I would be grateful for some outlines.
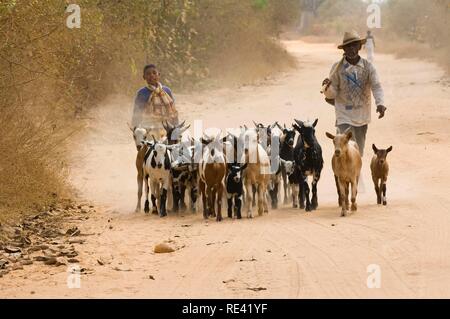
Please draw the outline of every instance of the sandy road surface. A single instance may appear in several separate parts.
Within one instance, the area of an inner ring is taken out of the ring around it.
[[[333,132],[334,115],[332,107],[323,102],[319,85],[333,62],[339,60],[340,54],[332,44],[309,44],[298,41],[284,42],[289,51],[300,59],[298,69],[262,85],[248,86],[236,90],[222,89],[195,96],[177,95],[181,116],[191,123],[196,119],[203,119],[203,127],[236,127],[244,123],[251,125],[253,120],[269,124],[276,120],[289,123],[294,119],[320,118],[316,133],[324,150],[325,168],[318,186],[320,209],[312,214],[284,207],[267,215],[248,220],[203,221],[200,214],[192,215],[187,213],[162,219],[133,213],[136,199],[135,173],[133,163],[135,151],[130,134],[125,124],[129,117],[129,101],[116,99],[94,114],[102,121],[90,125],[86,138],[74,144],[73,181],[85,197],[103,208],[80,226],[83,232],[96,234],[87,238],[87,243],[79,246],[81,266],[92,270],[91,274],[81,276],[81,289],[68,289],[66,267],[50,268],[34,264],[0,279],[0,297],[149,297],[153,298],[284,297],[290,298],[321,297],[353,298],[358,297],[450,297],[450,174],[449,163],[450,92],[448,84],[438,83],[444,74],[436,65],[416,60],[396,60],[392,56],[377,55],[376,64],[384,85],[388,110],[385,119],[378,121],[373,110],[373,121],[369,128],[363,168],[366,192],[358,195],[359,211],[345,219],[339,217],[330,162],[332,152],[331,143],[325,136],[325,131]],[[369,170],[372,141],[382,148],[393,144],[394,150],[389,156],[391,171],[388,187],[388,207],[377,207]],[[367,288],[367,266],[377,264],[381,271],[381,289]],[[152,249],[155,244],[168,240],[180,250],[170,254],[153,254]],[[100,266],[97,261],[100,257],[107,264]],[[266,288],[256,292],[252,288]]]

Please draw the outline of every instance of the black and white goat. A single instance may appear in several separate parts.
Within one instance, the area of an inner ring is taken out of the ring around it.
[[[242,219],[241,213],[242,201],[244,193],[243,180],[242,182],[243,172],[247,166],[247,163],[242,166],[238,164],[228,164],[228,170],[226,180],[227,201],[228,207],[228,217],[231,218],[233,217],[233,208],[237,219]],[[234,199],[234,205],[232,204]]]
[[[279,143],[280,147],[279,150],[279,154],[280,158],[286,161],[294,161],[294,142],[296,133],[294,129],[287,128],[285,124],[283,130]],[[281,166],[281,175],[283,180],[284,194],[284,204],[287,204],[289,195],[292,191],[290,186],[292,185],[292,181],[290,181],[289,176],[283,166]]]
[[[144,158],[143,170],[144,176],[146,201],[144,209],[145,213],[149,213],[150,210],[149,205],[149,182],[151,185],[152,214],[158,214],[158,205],[159,207],[159,213],[161,217],[167,216],[166,207],[167,194],[170,182],[172,157],[170,151],[176,145],[167,145],[163,143],[154,141],[153,143],[146,140],[146,143],[149,148]],[[157,206],[157,198],[159,202]]]
[[[196,212],[196,205],[198,194],[198,163],[195,163],[194,158],[194,152],[195,146],[191,145],[192,141],[186,141],[176,145],[172,150],[172,156],[173,160],[172,165],[172,181],[173,203],[173,209],[176,213],[180,207],[182,211],[187,208],[184,200],[186,191],[188,191],[190,202],[190,208],[192,212]]]

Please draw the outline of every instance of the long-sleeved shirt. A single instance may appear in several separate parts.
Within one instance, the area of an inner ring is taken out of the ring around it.
[[[152,92],[148,86],[141,88],[136,94],[132,118],[132,127],[136,127],[142,124],[144,111],[147,104],[152,93]],[[162,86],[163,90],[175,101],[171,89],[165,86]]]
[[[371,122],[371,98],[370,93],[372,92],[377,105],[384,105],[384,95],[378,75],[373,65],[368,61],[361,57],[357,64],[353,65],[344,60],[337,71],[332,76],[331,73],[339,62],[334,64],[330,73],[330,79],[332,83],[324,93],[326,98],[335,100],[336,125],[347,124],[354,126],[363,126]]]

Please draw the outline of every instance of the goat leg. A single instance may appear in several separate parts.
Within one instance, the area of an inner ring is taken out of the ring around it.
[[[163,217],[167,216],[166,209],[167,193],[167,189],[163,187],[160,199],[160,216]]]
[[[262,187],[262,191],[263,207],[264,213],[268,213],[269,212],[268,207],[268,201],[266,196],[267,192],[267,187],[265,183],[264,183],[260,186]]]
[[[340,197],[341,215],[341,217],[345,217],[347,213],[347,211],[345,201],[345,186],[343,181],[338,180],[338,182]]]
[[[185,203],[185,197],[186,189],[186,185],[183,183],[180,188],[179,197],[179,206],[181,209],[181,211],[186,211],[187,207]]]
[[[233,216],[233,195],[231,194],[227,194],[227,210],[228,218],[232,218]]]
[[[199,184],[200,192],[202,197],[203,213],[203,215],[204,219],[208,219],[208,211],[207,209],[208,205],[206,196],[205,183],[201,180],[200,179]]]
[[[292,200],[293,208],[297,208],[298,207],[297,200],[301,200],[299,198],[299,184],[294,184],[296,183],[292,184]]]
[[[310,189],[308,184],[307,177],[304,177],[302,182],[304,189],[305,193],[306,205],[305,210],[306,212],[310,212],[312,209],[310,199]]]
[[[246,194],[245,209],[247,212],[247,218],[251,218],[253,217],[252,214],[252,195],[250,191],[251,187],[251,183],[247,181],[246,186]]]
[[[351,196],[351,209],[352,211],[356,211],[357,209],[356,198],[357,194],[358,180],[359,177],[356,178],[356,179],[351,182],[352,195]]]
[[[145,196],[146,198],[144,206],[144,211],[145,213],[149,213],[150,212],[149,205],[148,197],[149,193],[148,176],[145,176],[144,180],[145,184]]]
[[[372,177],[375,189],[375,190],[377,197],[377,204],[380,205],[381,203],[381,190],[379,185],[379,181],[378,178],[377,178],[373,176],[374,177]]]
[[[258,215],[261,216],[263,215],[263,196],[265,196],[265,194],[263,194],[263,188],[261,184],[260,183],[257,187],[258,197]]]
[[[312,182],[312,196],[311,205],[312,210],[316,210],[318,206],[318,203],[317,188],[318,179],[315,175],[314,178]]]
[[[335,176],[335,181],[338,197],[338,206],[341,207],[342,205],[342,200],[343,196],[341,195],[339,183],[338,177],[335,174],[334,178]]]
[[[135,211],[136,212],[140,212],[141,208],[141,202],[143,190],[143,173],[144,172],[140,171],[137,176],[138,192],[138,196],[137,205]]]
[[[386,194],[386,180],[383,180],[382,183],[383,199],[382,197],[383,203],[384,207],[385,206],[387,205]]]
[[[349,190],[350,184],[346,182],[344,183],[345,191],[345,198],[344,196],[345,202],[346,210],[349,210]]]
[[[241,215],[242,199],[242,194],[238,195],[235,195],[236,214],[236,218],[239,219],[243,218],[242,217]]]
[[[256,205],[256,198],[257,186],[254,184],[252,184],[252,195],[253,193],[252,202],[252,206],[255,207]]]
[[[222,217],[221,208],[222,204],[223,188],[222,184],[221,183],[218,187],[217,192],[217,198],[216,196],[217,202],[217,214],[216,221],[220,222],[221,220],[222,222]]]
[[[173,207],[173,212],[178,212],[179,210],[179,200],[180,196],[179,193],[179,189],[178,185],[174,185],[173,183],[172,187]]]

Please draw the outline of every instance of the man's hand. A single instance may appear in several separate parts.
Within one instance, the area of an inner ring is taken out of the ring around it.
[[[386,109],[388,109],[383,105],[378,105],[376,111],[376,112],[380,114],[378,118],[380,119],[384,117]]]
[[[327,79],[323,80],[322,85],[321,93],[324,93],[328,88],[331,84],[331,80],[329,78],[325,78]]]

